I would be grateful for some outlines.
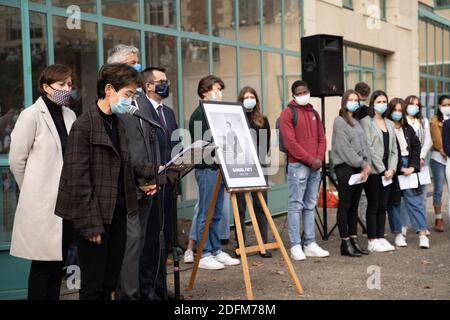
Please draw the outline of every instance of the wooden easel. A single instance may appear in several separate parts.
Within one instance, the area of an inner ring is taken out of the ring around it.
[[[241,256],[241,262],[248,301],[254,299],[250,277],[247,258],[247,253],[260,252],[265,255],[267,249],[279,249],[289,272],[296,286],[299,295],[303,295],[304,292],[293,266],[279,234],[273,221],[266,203],[261,192],[270,189],[266,187],[263,188],[239,189],[231,189],[227,190],[231,195],[232,206],[239,247],[235,252]],[[187,292],[193,289],[196,276],[198,271],[199,263],[208,231],[220,186],[222,179],[222,175],[219,169],[208,211],[201,239],[197,247],[197,253],[194,262],[194,266],[191,275],[189,285],[186,289]],[[237,201],[236,193],[244,193],[252,224],[258,245],[249,247],[245,247],[241,226]],[[250,195],[251,192],[256,192],[266,217],[267,221],[275,239],[274,243],[264,244],[262,238],[257,221]]]

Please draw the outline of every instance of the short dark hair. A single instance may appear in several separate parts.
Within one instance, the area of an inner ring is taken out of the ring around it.
[[[370,103],[368,111],[368,115],[373,118],[375,116],[374,105],[375,100],[379,97],[382,96],[386,97],[386,100],[389,101],[387,94],[383,91],[382,90],[378,90],[373,92],[370,99]],[[386,117],[387,111],[386,109],[386,112],[381,116],[384,118]]]
[[[445,100],[450,100],[450,95],[441,95],[438,100],[439,107]],[[437,116],[439,121],[444,121],[444,117],[440,109],[438,106],[437,111]]]
[[[143,84],[145,84],[154,81],[154,71],[159,71],[165,73],[166,73],[166,69],[161,67],[148,67],[142,71],[141,75]]]
[[[202,78],[199,82],[197,92],[199,97],[202,99],[204,98],[204,94],[212,90],[212,88],[216,83],[220,84],[222,90],[225,89],[225,85],[222,79],[216,76],[212,75],[208,75],[208,76]]]
[[[132,67],[128,65],[124,64],[105,64],[100,70],[98,74],[97,85],[97,95],[99,99],[105,99],[105,86],[110,83],[116,91],[118,91],[127,86],[133,84],[139,87],[142,85],[141,79],[138,72]]]
[[[367,83],[363,82],[360,82],[355,85],[355,89],[354,89],[360,96],[365,97],[369,97],[371,92],[371,88]]]
[[[43,88],[44,84],[50,85],[56,82],[63,81],[69,77],[73,75],[72,69],[66,65],[60,64],[54,64],[45,68],[41,73],[39,79],[39,92],[42,94],[47,95]]]
[[[292,84],[291,89],[292,94],[295,94],[295,89],[298,87],[303,86],[307,88],[309,91],[309,86],[307,82],[302,80],[298,80],[296,81]]]

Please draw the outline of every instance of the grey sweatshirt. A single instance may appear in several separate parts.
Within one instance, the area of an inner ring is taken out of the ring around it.
[[[366,134],[358,121],[352,119],[354,126],[350,126],[343,117],[339,116],[334,121],[332,140],[332,160],[334,165],[336,166],[344,163],[354,168],[361,168],[371,164],[369,150],[367,144]]]

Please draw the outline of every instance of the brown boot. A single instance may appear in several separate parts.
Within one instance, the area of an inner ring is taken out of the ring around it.
[[[438,232],[444,232],[444,222],[442,218],[440,218],[435,220],[435,231]],[[435,214],[437,215],[441,215],[441,207],[439,206],[434,206]]]

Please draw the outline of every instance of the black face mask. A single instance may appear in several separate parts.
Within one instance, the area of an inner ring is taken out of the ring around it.
[[[167,98],[169,95],[170,88],[169,84],[165,83],[162,83],[155,86],[155,93],[157,94],[163,99]]]

